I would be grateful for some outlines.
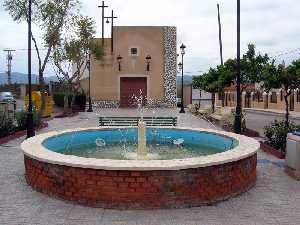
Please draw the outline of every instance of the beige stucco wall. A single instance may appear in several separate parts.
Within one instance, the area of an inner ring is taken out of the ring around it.
[[[114,52],[112,55],[110,45],[112,39],[105,39],[106,56],[100,61],[93,59],[91,61],[91,96],[93,101],[112,101],[110,100],[119,101],[120,77],[147,77],[147,97],[153,99],[160,100],[164,100],[164,85],[163,87],[164,64],[163,27],[114,27]],[[137,47],[139,50],[137,58],[130,56],[130,47]],[[146,61],[145,59],[147,55],[151,56],[150,72],[146,72]],[[121,64],[121,70],[119,73],[117,58],[118,54],[123,57]],[[96,40],[101,44],[101,38]],[[87,85],[83,84],[86,90]]]

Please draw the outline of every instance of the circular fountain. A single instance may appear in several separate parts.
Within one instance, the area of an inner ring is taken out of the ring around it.
[[[246,191],[256,183],[256,153],[259,148],[259,143],[251,138],[226,132],[211,130],[184,128],[146,128],[142,121],[137,128],[92,128],[68,130],[42,134],[24,141],[21,146],[24,152],[26,175],[27,182],[35,189],[49,195],[91,206],[98,207],[123,209],[172,208],[189,207],[212,203],[226,199]]]

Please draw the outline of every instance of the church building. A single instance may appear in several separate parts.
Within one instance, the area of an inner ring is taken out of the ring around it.
[[[135,103],[134,96],[143,96],[147,103],[145,104],[161,107],[176,107],[176,82],[177,70],[176,31],[176,27],[154,26],[115,26],[113,29],[113,39],[108,38],[104,38],[105,54],[102,60],[97,60],[91,57],[91,98],[93,103],[99,107],[111,108],[116,107],[134,107]],[[84,90],[88,93],[88,76],[85,76],[81,83]],[[97,42],[102,43],[102,38],[97,38]]]

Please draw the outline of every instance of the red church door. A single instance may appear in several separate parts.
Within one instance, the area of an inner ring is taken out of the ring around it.
[[[147,96],[147,78],[145,77],[121,77],[120,80],[120,106],[123,107],[136,107],[136,101],[133,96],[140,97],[142,93],[142,95],[145,100]]]

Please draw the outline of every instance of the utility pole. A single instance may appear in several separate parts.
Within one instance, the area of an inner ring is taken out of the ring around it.
[[[219,4],[217,4],[218,13],[218,17],[219,31],[219,38],[220,54],[221,64],[223,67],[223,55],[222,40],[222,31],[221,24],[220,13]]]
[[[240,87],[241,83],[241,79],[240,56],[240,0],[237,0],[237,67],[236,86],[237,100],[236,107],[235,120],[234,127],[235,133],[240,134],[241,132],[241,110],[242,112],[241,105],[241,89]]]
[[[223,67],[223,53],[222,38],[222,29],[221,25],[220,10],[219,4],[217,4],[218,16],[219,33],[219,39],[220,55],[221,64]],[[225,105],[224,96],[225,98],[224,90],[222,90],[221,95],[222,107],[226,106]]]
[[[109,7],[107,5],[106,7],[104,1],[102,1],[102,5],[101,5],[97,7],[102,8],[102,46],[104,46],[104,12],[105,8]]]
[[[6,49],[3,51],[7,52],[7,71],[8,85],[11,85],[12,81],[11,83],[11,75],[12,61],[13,57],[12,56],[12,52],[16,51],[12,49]]]
[[[114,45],[113,47],[114,35],[113,29],[114,25],[114,19],[118,18],[114,16],[114,12],[112,9],[112,12],[111,17],[103,17],[107,19],[106,23],[109,23],[109,19],[111,19],[111,53],[113,53]]]

